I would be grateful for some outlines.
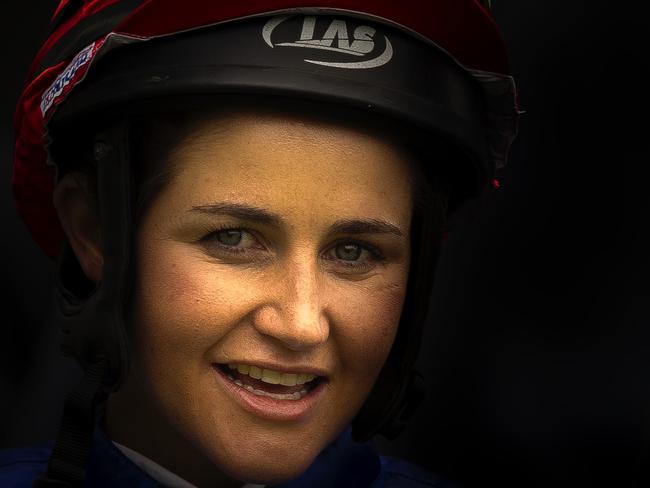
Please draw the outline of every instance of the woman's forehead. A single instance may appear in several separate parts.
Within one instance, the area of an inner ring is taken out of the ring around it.
[[[407,170],[409,156],[403,148],[361,127],[350,126],[344,122],[299,117],[294,114],[283,114],[263,112],[240,111],[220,114],[203,120],[176,145],[172,154],[172,163],[185,166],[186,170],[223,173],[229,170],[234,178],[239,175],[268,173],[268,181],[296,177],[303,173],[305,182],[312,181],[321,184],[351,178],[351,183],[367,178],[392,173],[408,177]]]
[[[336,121],[261,111],[240,110],[219,113],[202,119],[178,142],[170,153],[168,162],[173,168],[173,176],[165,192],[169,203],[188,206],[206,205],[214,201],[236,201],[287,212],[330,212],[353,215],[362,211],[393,214],[402,220],[411,209],[411,181],[409,156],[402,148],[370,132]]]

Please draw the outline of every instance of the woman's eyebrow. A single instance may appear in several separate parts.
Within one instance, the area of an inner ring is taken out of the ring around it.
[[[244,204],[228,202],[218,202],[205,205],[194,206],[188,211],[193,212],[215,215],[226,215],[244,220],[253,221],[263,224],[279,226],[282,221],[281,217],[265,209]]]
[[[284,221],[280,216],[263,208],[251,206],[246,204],[227,202],[216,202],[211,204],[194,206],[188,211],[199,213],[214,215],[225,215],[244,220],[256,222],[269,225],[280,226]],[[403,232],[396,226],[386,221],[379,219],[345,219],[336,221],[329,229],[330,233],[335,234],[392,234],[399,237],[404,236]]]
[[[330,230],[332,233],[349,234],[392,234],[403,238],[403,233],[398,227],[383,220],[377,219],[350,219],[348,220],[340,220],[336,222],[331,226]]]

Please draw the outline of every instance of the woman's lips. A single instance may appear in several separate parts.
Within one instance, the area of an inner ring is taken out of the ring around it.
[[[320,377],[301,385],[285,386],[278,384],[268,384],[256,378],[247,377],[236,370],[224,365],[212,364],[219,382],[240,406],[249,412],[267,420],[296,421],[306,418],[326,389],[328,384],[324,377]]]

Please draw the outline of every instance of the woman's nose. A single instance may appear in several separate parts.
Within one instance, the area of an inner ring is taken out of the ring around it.
[[[279,340],[292,350],[299,351],[312,348],[327,341],[329,334],[329,323],[324,306],[325,301],[319,283],[317,263],[304,263],[294,262],[290,266],[284,267],[278,280],[268,284],[268,300],[255,311],[253,318],[254,325],[258,331],[265,335],[271,336]]]

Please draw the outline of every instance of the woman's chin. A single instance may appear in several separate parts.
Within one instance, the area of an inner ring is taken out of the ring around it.
[[[228,402],[221,402],[217,404],[201,405],[200,412],[214,412],[210,415],[195,415],[189,423],[178,426],[180,434],[192,432],[196,435],[190,438],[185,434],[186,440],[211,464],[234,479],[250,483],[273,485],[287,482],[298,477],[309,468],[319,454],[344,428],[349,417],[345,411],[339,412],[340,418],[325,418],[319,422],[323,415],[298,421],[279,422],[256,417],[241,409],[235,408]]]
[[[231,477],[246,483],[251,483],[269,485],[281,484],[292,480],[298,477],[306,471],[316,456],[307,458],[302,452],[299,459],[294,456],[288,456],[278,453],[265,452],[261,455],[252,450],[249,455],[243,454],[235,459],[229,459],[224,466],[224,471]]]

